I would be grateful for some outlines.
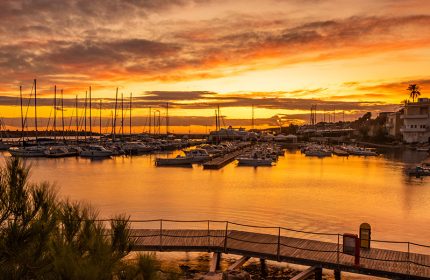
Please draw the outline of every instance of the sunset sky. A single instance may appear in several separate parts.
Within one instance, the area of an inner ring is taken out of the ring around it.
[[[0,116],[9,128],[20,126],[19,85],[23,86],[24,97],[30,97],[33,78],[37,79],[39,96],[41,124],[52,114],[53,86],[64,90],[66,117],[74,115],[74,99],[77,94],[81,105],[86,91],[91,84],[94,104],[103,98],[102,116],[107,120],[111,117],[116,88],[127,97],[133,92],[133,114],[138,125],[143,126],[149,106],[159,110],[164,118],[166,102],[169,102],[171,122],[178,132],[188,131],[190,126],[197,132],[214,125],[214,109],[220,104],[226,125],[250,126],[251,106],[255,105],[255,116],[261,126],[276,125],[279,118],[283,124],[308,122],[310,105],[316,104],[319,111],[318,121],[322,118],[322,111],[345,111],[346,119],[353,119],[367,111],[377,112],[395,110],[408,95],[406,88],[409,83],[420,84],[422,96],[429,96],[430,86],[430,1],[422,0],[238,0],[234,1],[214,0],[26,0],[0,1]],[[97,108],[92,114],[99,116]],[[29,108],[28,117],[33,114]]]

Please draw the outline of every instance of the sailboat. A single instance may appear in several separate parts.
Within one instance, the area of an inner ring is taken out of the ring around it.
[[[25,157],[44,157],[45,155],[45,147],[41,146],[39,146],[38,138],[37,115],[37,83],[35,78],[34,80],[34,103],[35,113],[34,117],[35,121],[35,128],[36,146],[29,146],[13,147],[8,150],[9,152],[12,156]]]
[[[4,151],[9,149],[10,147],[11,146],[2,141],[4,140],[1,137],[0,140],[0,151]],[[5,131],[6,129],[6,128],[2,119],[0,117],[0,131]]]
[[[56,128],[56,122],[57,116],[56,118],[57,102],[57,89],[55,85],[54,87],[54,117],[53,128],[55,144],[45,149],[44,153],[46,157],[53,158],[67,157],[80,155],[79,154],[80,150],[75,149],[65,145],[58,145],[56,138],[57,131]],[[63,137],[64,135],[64,117],[62,113],[62,115]],[[62,111],[63,109],[63,91],[61,91],[62,105]]]

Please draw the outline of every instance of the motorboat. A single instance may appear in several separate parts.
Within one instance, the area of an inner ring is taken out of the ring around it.
[[[23,157],[45,157],[45,151],[46,147],[40,146],[28,146],[24,147],[13,147],[8,150],[9,152],[12,156]]]
[[[351,146],[343,146],[342,149],[346,151],[350,154],[352,155],[367,156],[377,156],[378,154],[376,152],[369,149],[359,147]]]
[[[154,148],[141,142],[135,141],[131,142],[127,142],[122,146],[122,150],[128,155],[137,155],[142,154],[148,152],[150,152],[154,150]]]
[[[238,163],[238,165],[245,166],[271,166],[274,162],[273,158],[270,156],[262,153],[258,151],[254,151],[249,154],[237,157]]]
[[[195,150],[184,151],[185,155],[186,156],[183,156],[179,155],[174,158],[156,158],[154,163],[158,166],[172,166],[179,165],[177,166],[186,165],[190,165],[196,163],[202,163],[211,159],[211,156],[208,154],[206,150],[202,149],[193,149]]]
[[[82,152],[81,150],[80,155],[81,157],[100,158],[104,158],[109,157],[113,155],[113,153],[112,151],[107,149],[100,145],[88,145],[90,146],[83,147]]]
[[[324,149],[309,149],[304,152],[306,156],[311,157],[330,157],[332,156],[332,152],[330,150]]]
[[[184,153],[186,157],[193,158],[196,162],[200,162],[210,160],[211,158],[210,154],[204,149],[198,148],[190,150],[183,150]]]
[[[44,152],[46,157],[51,158],[56,158],[65,157],[76,156],[78,155],[77,151],[76,151],[65,146],[50,146],[52,147],[48,147]]]

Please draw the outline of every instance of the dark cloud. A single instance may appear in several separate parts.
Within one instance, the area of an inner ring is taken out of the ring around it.
[[[214,108],[218,106],[226,108],[229,107],[251,107],[281,110],[308,110],[313,105],[317,105],[319,111],[325,110],[329,111],[336,110],[345,110],[350,111],[361,110],[392,110],[397,105],[380,102],[362,102],[340,101],[331,101],[315,99],[278,97],[273,97],[273,93],[267,93],[270,97],[261,97],[262,93],[257,94],[258,98],[254,97],[253,94],[241,95],[226,95],[203,91],[191,92],[168,92],[159,91],[155,92],[149,92],[141,96],[137,96],[133,97],[133,108],[144,108],[150,106],[156,106],[165,107],[165,103],[168,102],[170,108],[193,109],[203,109]],[[0,105],[11,105],[16,106],[20,104],[18,97],[0,96]],[[53,106],[53,98],[38,98],[38,106]],[[103,98],[104,109],[110,109],[114,107],[115,98]],[[73,108],[75,105],[75,99],[64,99],[64,106]],[[81,97],[78,101],[80,107],[82,107],[85,99]],[[31,105],[33,101],[25,97],[25,104],[29,103]],[[99,99],[93,99],[94,104],[97,104]],[[198,101],[190,103],[185,101]]]

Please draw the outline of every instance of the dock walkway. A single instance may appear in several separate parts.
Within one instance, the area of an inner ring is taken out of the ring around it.
[[[203,164],[204,169],[219,169],[223,167],[234,160],[236,157],[243,153],[246,148],[242,148],[244,149],[237,150],[233,152],[215,158],[210,161]]]
[[[430,254],[414,253],[410,248],[414,246],[430,251],[430,247],[414,243],[406,242],[408,252],[374,248],[368,249],[361,249],[359,266],[354,265],[354,257],[342,253],[342,234],[313,233],[283,228],[265,227],[256,227],[221,221],[199,221],[195,223],[207,223],[207,228],[201,229],[166,228],[166,222],[171,224],[178,223],[189,223],[190,221],[156,220],[160,228],[138,229],[132,229],[131,233],[134,243],[132,250],[137,251],[184,251],[228,253],[251,257],[311,266],[319,266],[328,269],[384,277],[388,277],[404,279],[430,279]],[[324,235],[338,240],[337,243],[293,237],[288,233],[298,233],[296,232]],[[256,231],[270,229],[277,230],[279,234],[260,233]],[[246,227],[253,230],[241,230],[229,229],[235,226]],[[220,230],[219,223],[224,223]],[[210,229],[216,225],[216,229]],[[399,244],[404,242],[394,242]]]

